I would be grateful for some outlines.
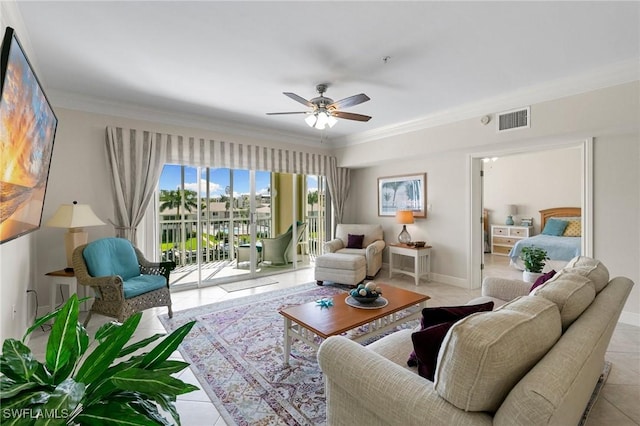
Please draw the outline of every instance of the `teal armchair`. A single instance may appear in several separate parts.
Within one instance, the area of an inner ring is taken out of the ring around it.
[[[293,254],[298,244],[304,236],[307,225],[306,223],[298,222],[297,225],[297,235],[294,242],[293,235],[293,226],[289,227],[288,231],[274,238],[266,238],[262,239],[262,261],[270,262],[273,264],[285,264],[293,262]]]
[[[124,321],[134,313],[153,307],[168,306],[168,316],[172,317],[171,299],[169,285],[169,273],[175,266],[174,262],[153,263],[146,260],[143,254],[127,240],[122,238],[103,238],[78,247],[74,251],[72,261],[76,278],[79,284],[91,287],[95,293],[95,298],[84,325],[88,324],[92,314],[96,313],[115,318],[120,322]]]

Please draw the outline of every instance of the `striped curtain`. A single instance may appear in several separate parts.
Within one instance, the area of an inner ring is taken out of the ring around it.
[[[337,167],[337,160],[333,156],[330,160],[327,176],[327,182],[334,208],[334,212],[336,220],[336,224],[342,223],[344,211],[350,187],[350,169],[347,168]]]
[[[145,131],[107,127],[106,132],[106,141],[109,163],[112,175],[112,187],[115,203],[115,222],[112,222],[116,230],[116,236],[126,238],[136,245],[136,230],[152,197],[166,159],[166,135]]]
[[[193,166],[238,169],[258,170],[274,172],[326,176],[331,163],[335,166],[336,159],[330,156],[301,151],[263,147],[247,144],[191,138],[160,133],[115,127],[107,127],[106,132],[107,149],[113,180],[113,190],[116,207],[116,220],[114,224],[117,236],[127,238],[135,244],[136,228],[141,221],[156,186],[165,163]]]
[[[180,136],[167,135],[167,163],[192,166],[255,170],[285,173],[291,173],[311,175],[326,175],[326,170],[331,157],[325,155],[293,150],[263,147],[257,145],[211,140],[200,138],[187,138]]]

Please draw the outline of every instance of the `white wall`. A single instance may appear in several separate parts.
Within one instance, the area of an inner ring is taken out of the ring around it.
[[[507,213],[507,205],[517,205],[518,211],[514,218],[516,225],[522,217],[534,218],[534,233],[540,233],[540,210],[555,207],[581,207],[581,179],[582,175],[581,164],[581,148],[573,147],[505,156],[483,164],[484,176],[483,206],[489,211],[489,220],[491,224],[505,224]]]
[[[640,325],[640,178],[640,140],[639,115],[640,85],[638,81],[548,102],[531,105],[532,128],[496,134],[494,126],[482,126],[479,118],[383,138],[373,142],[351,146],[338,150],[339,166],[353,168],[351,195],[346,212],[346,221],[383,223],[386,242],[396,242],[400,228],[392,218],[377,218],[377,177],[416,172],[427,172],[427,198],[434,208],[425,220],[419,220],[408,228],[414,239],[424,239],[433,246],[433,272],[441,281],[469,286],[467,266],[470,262],[470,207],[469,156],[479,157],[496,152],[522,153],[536,146],[543,150],[562,145],[577,144],[589,137],[594,137],[594,237],[594,256],[602,260],[613,276],[625,275],[637,283],[625,305],[622,320]]]

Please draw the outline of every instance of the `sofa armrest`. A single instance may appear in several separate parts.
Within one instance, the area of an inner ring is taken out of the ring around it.
[[[366,247],[366,256],[368,257],[376,255],[378,253],[382,253],[386,245],[384,240],[377,240],[372,243]]]
[[[482,295],[499,299],[506,301],[510,301],[518,297],[528,295],[533,284],[519,280],[495,277],[486,277],[482,283]]]
[[[318,351],[318,361],[325,378],[327,389],[327,423],[335,425],[355,424],[354,421],[368,419],[367,424],[402,425],[423,425],[427,422],[432,425],[471,424],[489,425],[493,422],[489,414],[478,412],[466,412],[455,407],[440,397],[434,389],[433,383],[383,357],[361,345],[341,336],[330,337],[322,343]]]
[[[344,248],[344,244],[342,240],[337,238],[323,243],[323,253],[333,253],[340,249]]]

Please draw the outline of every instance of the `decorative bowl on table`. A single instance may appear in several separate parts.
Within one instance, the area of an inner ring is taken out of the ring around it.
[[[418,248],[425,247],[426,243],[425,241],[415,241],[414,244],[415,247]]]
[[[382,293],[381,288],[377,286],[374,282],[370,282],[366,284],[359,284],[357,288],[350,290],[350,296],[354,299],[360,303],[365,304],[369,304],[375,302]]]

